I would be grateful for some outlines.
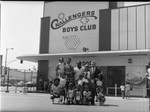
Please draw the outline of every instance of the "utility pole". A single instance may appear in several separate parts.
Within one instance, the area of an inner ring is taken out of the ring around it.
[[[7,88],[6,93],[9,93],[9,88],[8,90],[9,86],[9,67],[7,67],[8,74],[7,75]]]
[[[7,48],[6,49],[5,61],[4,74],[4,85],[5,83],[5,76],[7,73],[7,60],[8,50],[10,50],[8,49],[13,50],[13,48]]]

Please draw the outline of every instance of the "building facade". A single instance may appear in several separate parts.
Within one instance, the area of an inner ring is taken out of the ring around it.
[[[105,89],[104,90],[105,94],[110,95],[114,95],[114,89],[116,84],[118,88],[118,94],[120,94],[120,90],[119,87],[121,83],[127,81],[132,83],[133,89],[131,92],[131,95],[136,96],[142,96],[144,97],[148,95],[147,82],[145,77],[147,64],[150,62],[150,4],[125,7],[123,2],[44,2],[44,11],[43,16],[41,20],[40,45],[39,54],[35,55],[19,56],[18,59],[31,61],[38,62],[38,71],[37,84],[41,78],[43,80],[49,79],[50,80],[55,77],[55,69],[59,58],[61,57],[66,58],[70,57],[72,60],[71,64],[74,66],[76,65],[76,61],[96,61],[97,67],[98,65],[104,74]],[[88,48],[88,52],[83,51],[84,48]]]

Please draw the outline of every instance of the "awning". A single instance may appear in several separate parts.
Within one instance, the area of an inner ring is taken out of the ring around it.
[[[106,56],[116,56],[114,55],[119,56],[141,56],[141,55],[145,56],[150,55],[150,49],[146,49],[142,50],[129,50],[113,51],[105,51],[89,52],[83,52],[67,53],[63,53],[47,54],[34,54],[28,55],[18,56],[17,59],[29,61],[34,62],[38,62],[40,60],[48,60],[55,57],[65,57],[63,58],[68,57],[91,57]]]

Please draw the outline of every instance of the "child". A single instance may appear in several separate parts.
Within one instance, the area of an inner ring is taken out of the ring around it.
[[[103,82],[102,82],[100,77],[98,77],[96,81],[96,103],[98,100],[98,95],[97,97],[98,91],[97,92],[98,88],[102,88]]]
[[[65,95],[66,87],[65,89],[66,85],[66,79],[64,75],[58,79],[60,79],[61,90],[60,93],[60,97],[59,101],[61,104],[62,100],[64,104],[65,102]],[[63,101],[63,99],[64,99],[64,100]]]
[[[88,73],[86,72],[84,72],[84,77],[82,79],[83,83],[89,83]]]
[[[56,77],[60,77],[64,75],[64,69],[65,65],[64,58],[60,58],[59,61],[59,62],[56,68]]]
[[[75,104],[81,104],[82,102],[82,92],[81,88],[82,90],[81,85],[77,85],[77,88],[75,92]]]
[[[73,104],[74,96],[74,91],[73,84],[71,83],[69,83],[69,84],[68,88],[69,86],[67,93],[67,104]]]
[[[55,78],[57,79],[54,79],[54,82],[51,86],[50,92],[51,96],[50,98],[52,99],[52,103],[54,103],[54,99],[57,98],[61,97],[60,96],[60,91],[61,87],[59,83],[60,83],[60,79],[59,78]]]
[[[85,69],[84,74],[86,75],[87,79],[90,79],[91,78],[90,73],[90,69],[89,64],[88,62],[85,66]]]
[[[122,82],[120,87],[121,91],[121,95],[124,100],[125,92],[125,87],[123,83]]]
[[[130,99],[130,94],[131,86],[129,82],[127,82],[125,87],[126,95],[126,100],[127,98]]]
[[[97,88],[97,93],[99,104],[99,105],[103,105],[104,104],[106,100],[104,94],[101,92],[103,91],[102,87],[98,87],[100,88]]]
[[[83,83],[83,78],[84,76],[83,75],[79,75],[79,79],[77,85],[81,85],[82,87]]]
[[[85,90],[83,92],[83,104],[85,104],[89,105],[91,100],[91,92],[89,91],[89,87],[87,83],[85,86]]]

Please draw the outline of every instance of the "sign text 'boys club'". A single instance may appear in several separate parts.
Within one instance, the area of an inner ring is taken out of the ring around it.
[[[94,17],[96,20],[97,18],[95,15],[95,11],[83,11],[85,12],[80,12],[69,16],[66,18],[64,13],[60,13],[58,16],[59,19],[54,19],[51,23],[51,28],[55,30],[60,28],[66,24],[74,20],[79,19],[81,20],[79,21],[83,24],[80,26],[66,27],[62,28],[62,32],[64,33],[65,32],[69,32],[80,31],[78,30],[82,31],[91,30],[95,30],[96,28],[96,24],[88,25],[86,24],[90,21],[89,20],[88,18],[90,17]]]

